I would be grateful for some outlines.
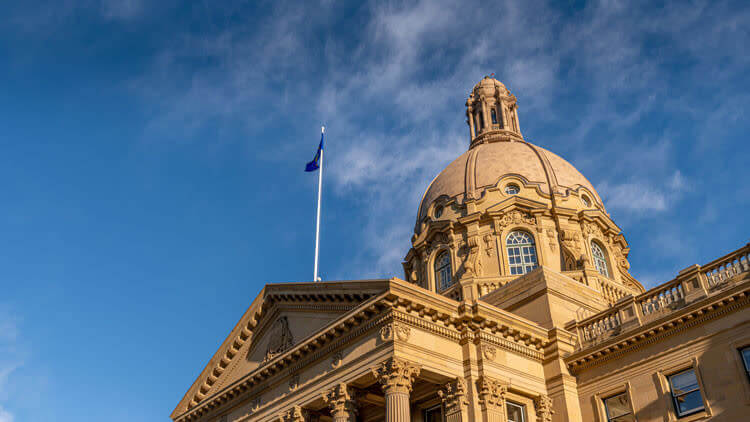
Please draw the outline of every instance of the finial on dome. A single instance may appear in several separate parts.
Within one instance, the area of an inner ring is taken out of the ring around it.
[[[492,73],[488,76],[484,76],[482,80],[475,85],[466,102],[467,110],[467,121],[470,131],[470,148],[481,143],[501,141],[523,140],[518,121],[516,98],[502,83],[494,78],[496,74]]]

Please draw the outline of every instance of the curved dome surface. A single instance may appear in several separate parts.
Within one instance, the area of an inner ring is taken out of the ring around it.
[[[493,142],[476,145],[451,163],[433,180],[424,195],[420,204],[418,219],[424,218],[431,203],[443,195],[461,202],[467,197],[480,198],[485,189],[495,186],[504,177],[510,175],[520,176],[530,183],[538,184],[541,191],[546,194],[553,192],[564,195],[567,189],[575,190],[582,186],[592,193],[596,202],[602,205],[600,198],[590,182],[571,164],[557,155],[545,149],[526,142]],[[550,189],[550,182],[554,185],[555,189]]]

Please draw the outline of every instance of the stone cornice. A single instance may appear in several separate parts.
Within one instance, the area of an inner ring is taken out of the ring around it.
[[[463,305],[430,291],[416,288],[403,280],[392,279],[387,281],[388,290],[367,301],[276,357],[263,364],[240,379],[205,398],[194,407],[173,418],[179,421],[192,421],[209,413],[226,403],[240,397],[247,398],[257,393],[259,387],[272,383],[279,378],[295,373],[330,354],[345,347],[355,339],[388,324],[395,324],[414,327],[456,341],[461,341],[462,332],[507,350],[541,360],[541,350],[547,341],[546,330],[528,321],[486,304]],[[396,335],[388,339],[395,341]]]
[[[576,352],[565,358],[566,363],[571,372],[577,373],[654,343],[685,330],[748,306],[750,302],[750,287],[746,282],[736,287],[699,301],[648,323],[636,330],[631,330],[593,346]]]
[[[278,303],[286,306],[313,309],[322,309],[333,310],[337,305],[350,308],[386,289],[389,280],[357,280],[355,281],[315,283],[287,283],[269,284],[264,287],[201,373],[170,416],[174,419],[180,414],[194,407],[208,396],[213,386],[237,356],[243,345],[257,336],[258,325],[266,316],[276,311]]]

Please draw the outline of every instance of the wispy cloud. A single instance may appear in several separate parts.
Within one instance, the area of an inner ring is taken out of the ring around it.
[[[23,360],[18,345],[18,334],[19,336],[18,318],[3,306],[0,305],[0,402],[8,399],[11,384],[10,377],[17,369],[23,365]],[[0,403],[0,422],[12,422],[14,419],[13,415]]]
[[[574,11],[558,9],[544,2],[465,2],[460,4],[444,1],[370,2],[357,10],[355,16],[344,16],[328,1],[304,12],[283,2],[274,3],[264,18],[235,21],[203,34],[180,33],[167,40],[150,73],[137,77],[132,86],[155,104],[150,131],[182,139],[200,138],[206,127],[236,126],[251,134],[284,125],[290,132],[300,132],[318,120],[331,125],[331,135],[346,142],[330,143],[329,174],[338,196],[369,202],[367,223],[361,233],[363,250],[341,274],[360,277],[364,262],[378,264],[370,271],[385,274],[399,274],[399,258],[405,254],[417,204],[429,180],[465,149],[468,143],[463,104],[470,87],[485,74],[495,72],[520,99],[521,125],[528,138],[568,157],[601,189],[609,209],[634,221],[669,213],[691,190],[692,176],[678,166],[693,133],[668,124],[689,113],[692,129],[706,138],[729,112],[738,119],[748,100],[727,88],[746,71],[748,62],[740,39],[748,40],[747,27],[740,23],[749,11],[730,2],[694,1],[690,7],[673,4],[657,10],[617,1],[593,1]],[[266,157],[283,157],[299,143],[288,141],[262,146]],[[706,74],[723,80],[721,92],[710,91]],[[292,119],[301,109],[313,110],[313,115]]]

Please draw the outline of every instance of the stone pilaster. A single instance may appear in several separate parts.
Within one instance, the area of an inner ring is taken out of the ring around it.
[[[442,401],[445,412],[445,422],[469,422],[468,411],[467,389],[465,381],[461,378],[456,378],[456,380],[445,385],[438,393]]]
[[[477,388],[482,418],[482,422],[503,422],[506,420],[505,405],[505,398],[507,391],[507,387],[499,381],[483,376],[477,380]]]
[[[333,419],[334,422],[355,422],[356,418],[356,403],[348,387],[343,383],[338,385],[331,390],[323,394],[323,398],[330,408]]]
[[[392,358],[372,370],[375,377],[381,385],[385,395],[386,406],[385,413],[386,417],[385,422],[410,422],[410,394],[414,380],[420,372],[421,368],[417,365],[401,359],[396,358]]]

